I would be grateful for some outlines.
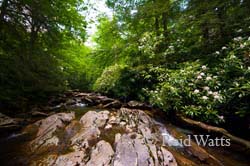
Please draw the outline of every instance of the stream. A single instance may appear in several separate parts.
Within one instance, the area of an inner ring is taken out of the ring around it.
[[[91,106],[85,99],[76,102],[72,102],[70,106],[64,107],[58,103],[53,107],[57,110],[47,117],[41,117],[34,119],[34,122],[24,127],[20,130],[10,132],[3,134],[0,139],[0,166],[23,165],[73,165],[86,165],[93,166],[104,165],[125,166],[139,165],[143,166],[152,165],[158,166],[163,165],[181,165],[193,166],[191,165],[204,166],[210,165],[213,166],[219,165],[232,166],[248,166],[250,162],[250,157],[240,151],[238,146],[232,143],[230,147],[210,147],[198,146],[193,137],[190,146],[186,146],[180,141],[190,135],[199,134],[194,131],[178,127],[168,122],[153,111],[128,108],[113,108],[115,101],[105,101],[103,105],[114,102],[104,109],[98,105]],[[129,146],[131,141],[134,146]]]

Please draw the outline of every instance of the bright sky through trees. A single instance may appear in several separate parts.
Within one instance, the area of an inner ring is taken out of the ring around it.
[[[97,31],[97,29],[96,27],[98,23],[98,15],[104,14],[111,18],[113,14],[111,9],[108,8],[105,3],[105,0],[90,0],[86,3],[90,4],[91,7],[87,10],[88,14],[86,16],[86,20],[88,21],[87,32],[88,36],[89,36],[86,42],[86,45],[89,46],[93,46],[94,43],[91,40],[92,35]]]

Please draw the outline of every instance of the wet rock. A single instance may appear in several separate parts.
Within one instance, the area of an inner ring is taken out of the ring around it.
[[[80,130],[81,127],[79,121],[75,120],[74,120],[67,126],[66,126],[65,130],[65,134],[66,134],[68,138],[70,138],[77,134]]]
[[[182,154],[184,153],[179,153],[176,151],[171,151],[171,152],[174,156],[178,164],[178,165],[183,166],[196,166],[201,164],[199,164],[194,162],[186,156],[184,155]]]
[[[83,128],[73,137],[71,139],[72,145],[75,150],[78,150],[87,149],[93,145],[94,144],[95,144],[101,133],[101,132],[97,127],[93,126],[90,127],[84,128]]]
[[[123,105],[122,104],[120,101],[116,100],[113,101],[109,103],[104,105],[103,108],[119,108]]]
[[[129,125],[126,125],[125,130],[127,132],[129,133],[134,131],[133,130]]]
[[[126,106],[126,107],[134,109],[139,109],[144,110],[147,109],[145,110],[149,109],[148,110],[152,109],[152,106],[146,104],[141,102],[135,101],[129,101]]]
[[[129,135],[124,135],[119,138],[116,139],[120,139],[116,141],[116,147],[115,151],[116,151],[114,158],[114,166],[132,166],[137,165],[137,154],[135,150],[133,145],[133,141],[130,137]]]
[[[90,159],[87,163],[86,166],[111,166],[112,156],[113,158],[114,152],[110,144],[109,143],[102,140],[98,142],[94,148],[93,146],[93,148],[90,155]]]
[[[102,111],[100,112],[91,111],[87,112],[80,120],[80,123],[86,128],[91,126],[95,126],[101,128],[103,128],[107,122],[109,118],[109,111]]]
[[[0,126],[4,126],[12,124],[15,124],[16,123],[15,120],[9,117],[8,116],[1,113],[0,114]]]
[[[0,114],[0,131],[6,131],[19,128],[20,126],[18,121],[8,116],[1,113]]]
[[[119,122],[119,121],[113,114],[109,119],[108,124],[118,124]]]
[[[100,129],[98,128],[104,128],[104,127],[108,120],[109,116],[108,117],[109,113],[108,111],[94,112],[96,111],[89,111],[80,119],[81,129],[75,136],[71,138],[72,145],[74,145],[74,149],[76,149],[89,148],[99,137],[101,133]]]
[[[118,111],[118,115],[117,115],[121,120],[121,121],[126,123],[127,124],[132,127],[137,127],[138,125],[143,124],[148,126],[152,126],[154,124],[151,118],[145,113],[141,110],[134,109],[122,108]]]
[[[51,98],[49,102],[49,105],[51,109],[56,109],[57,106],[61,106],[59,107],[66,106],[70,106],[74,105],[78,103],[87,104],[87,105],[96,106],[98,105],[102,107],[103,108],[120,108],[122,105],[121,101],[115,100],[106,96],[103,96],[99,94],[93,93],[84,93],[76,91],[69,91],[71,92],[67,92],[63,95]]]
[[[94,101],[93,100],[86,96],[87,97],[82,98],[82,101],[92,105],[94,104]]]
[[[74,94],[74,97],[84,97],[89,95],[89,93],[85,93],[82,92]]]
[[[32,166],[51,166],[55,165],[55,162],[58,156],[56,155],[47,155],[47,156],[37,160],[30,161],[29,165]],[[26,163],[25,165],[27,165]]]
[[[173,166],[177,166],[177,164],[173,156],[170,152],[163,148],[163,147],[159,148],[158,153],[155,152],[157,151],[155,145],[155,151],[153,148],[149,148],[148,144],[146,143],[144,138],[142,135],[135,133],[128,133],[130,134],[125,134],[121,136],[120,135],[116,135],[116,146],[115,150],[114,163],[113,161],[114,166],[132,166],[136,165],[141,166],[168,166],[166,165]]]
[[[72,105],[76,104],[76,100],[72,99],[68,99],[65,103],[65,105]]]
[[[149,127],[145,125],[139,125],[138,127],[139,133],[141,133],[147,141],[148,142],[153,142],[151,141],[156,140],[155,135],[154,135]]]
[[[74,113],[57,113],[59,114],[55,114],[37,122],[32,125],[34,128],[38,128],[38,131],[34,140],[30,142],[30,145],[31,151],[36,151],[40,149],[47,149],[51,146],[57,146],[59,139],[56,135],[55,133],[61,129],[63,129],[67,124],[68,123],[74,119],[75,117]]]
[[[106,105],[106,104],[114,102],[115,100],[111,98],[109,98],[105,96],[99,96],[101,95],[97,96],[92,96],[92,99],[95,98],[96,102],[97,100],[99,104],[100,103],[104,105]]]
[[[36,117],[46,117],[50,115],[48,114],[43,112],[37,111],[32,111],[31,114],[31,116]]]
[[[115,136],[115,146],[121,138],[121,133],[117,133]]]
[[[166,166],[164,165],[171,166],[177,166],[177,164],[174,157],[173,157],[172,153],[171,153],[163,147],[160,147],[162,148],[158,151],[158,155],[160,159],[161,163],[161,165]]]
[[[85,152],[83,151],[77,151],[75,152],[74,152],[67,154],[59,156],[56,161],[54,165],[57,166],[79,166],[84,165],[84,159],[86,156]]]
[[[36,136],[29,144],[33,151],[39,152],[39,154],[46,154],[33,162],[39,165],[74,166],[76,165],[83,166],[135,166],[176,166],[177,164],[171,152],[164,147],[162,147],[162,139],[160,131],[153,128],[158,127],[153,120],[141,110],[122,108],[116,112],[103,111],[99,112],[93,111],[89,111],[83,115],[79,121],[74,119],[73,115],[65,113],[55,114],[37,122],[33,125],[37,128]],[[61,133],[59,136],[57,132]],[[111,144],[113,145],[114,149],[112,148]]]

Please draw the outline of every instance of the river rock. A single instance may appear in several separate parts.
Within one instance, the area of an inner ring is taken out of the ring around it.
[[[49,114],[39,111],[31,111],[30,115],[31,113],[31,116],[36,117],[48,117],[49,115]]]
[[[122,146],[122,144],[126,146],[126,144],[129,143],[129,145],[133,145],[132,146],[131,152],[137,154],[136,155],[136,158],[134,158],[134,154],[133,155],[133,160],[135,159],[137,163],[138,166],[147,165],[153,165],[153,159],[150,155],[150,150],[149,150],[145,141],[143,138],[143,136],[135,133],[132,133],[128,135],[123,135],[119,141],[118,140],[117,147],[117,152],[118,156],[122,156],[127,153],[126,150],[129,150],[123,147],[119,147],[120,143]],[[121,149],[125,150],[125,153],[123,153],[119,154],[119,149]],[[127,147],[131,148],[130,146]],[[125,138],[125,142],[124,141]],[[127,143],[125,143],[126,141]],[[114,165],[116,165],[115,163]],[[127,165],[126,163],[125,165]],[[126,140],[127,139],[129,140]],[[129,151],[128,152],[129,154]]]
[[[77,101],[73,99],[69,98],[71,99],[68,99],[65,103],[65,105],[72,105],[76,104]]]
[[[109,118],[109,112],[107,111],[96,112],[94,111],[90,111],[85,114],[85,115],[81,117],[80,122],[81,126],[81,130],[73,137],[71,139],[72,144],[75,150],[76,149],[80,149],[85,148],[85,149],[89,147],[92,142],[95,142],[99,137],[101,133],[100,129],[98,128],[104,128],[104,127],[107,122]]]
[[[147,111],[147,109],[151,110],[152,108],[152,106],[146,104],[141,102],[135,101],[129,101],[126,106],[126,107],[134,109],[138,109],[145,110],[146,109]]]
[[[8,130],[16,129],[20,127],[19,122],[19,121],[8,116],[4,114],[0,113],[0,131],[10,131]],[[21,120],[20,121],[21,123]]]
[[[35,123],[33,126],[37,127],[36,137],[29,143],[29,147],[35,152],[39,154],[47,154],[34,159],[31,159],[33,164],[42,165],[71,166],[135,166],[176,166],[177,164],[175,159],[171,152],[165,147],[162,146],[162,139],[160,131],[154,128],[157,126],[153,120],[145,113],[141,110],[124,108],[120,108],[117,112],[101,111],[89,111],[82,116],[79,121],[74,119],[74,114],[70,113],[60,113],[48,117]]]
[[[1,113],[0,114],[0,127],[3,127],[4,126],[16,124],[16,121],[8,116]]]
[[[58,157],[54,165],[57,166],[79,166],[84,165],[84,159],[86,155],[84,151],[75,151],[77,152],[72,152],[68,154],[62,155]]]
[[[109,103],[104,105],[103,108],[119,108],[123,105],[122,104],[120,101],[116,100],[113,101]]]
[[[121,122],[124,122],[129,125],[129,126],[134,128],[139,126],[143,124],[147,126],[154,126],[154,124],[152,120],[146,113],[141,110],[135,109],[121,108],[118,112],[118,120],[119,118]]]
[[[80,122],[83,126],[83,127],[87,128],[88,127],[95,126],[100,128],[104,127],[109,118],[109,111],[102,111],[100,112],[90,111],[86,113],[80,120]]]
[[[117,135],[116,138],[116,150],[113,164],[115,165],[113,166],[135,166],[133,165],[142,166],[177,166],[177,164],[172,154],[164,148],[160,147],[157,154],[156,153],[156,147],[155,150],[151,151],[153,148],[151,149],[145,141],[144,137],[142,135],[135,133],[128,133],[130,134],[125,134],[121,136]]]
[[[98,142],[94,148],[93,146],[93,148],[90,155],[90,159],[87,163],[86,166],[111,166],[111,162],[114,154],[114,152],[111,146],[108,142],[102,140]]]
[[[59,113],[48,117],[45,119],[37,121],[36,123],[32,125],[34,128],[38,128],[38,130],[35,138],[30,144],[31,151],[39,151],[39,149],[43,148],[47,149],[51,146],[57,146],[59,142],[59,138],[55,135],[55,133],[62,129],[71,121],[75,118],[75,114],[73,113]]]

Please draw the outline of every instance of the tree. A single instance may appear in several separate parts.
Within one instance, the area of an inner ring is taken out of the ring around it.
[[[40,95],[50,92],[66,89],[67,83],[67,79],[60,65],[63,55],[62,48],[69,45],[64,43],[74,41],[80,43],[85,40],[85,31],[86,23],[83,16],[79,12],[83,10],[82,0],[73,0],[69,1],[63,0],[45,0],[41,1],[35,0],[2,0],[0,4],[1,5],[0,24],[0,60],[1,64],[0,71],[0,88],[1,86],[0,99],[13,100],[13,98],[24,96],[29,97]]]

